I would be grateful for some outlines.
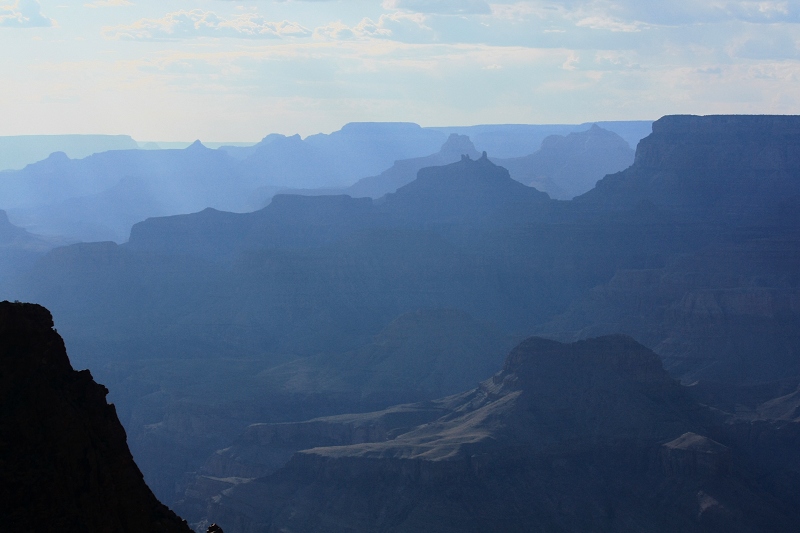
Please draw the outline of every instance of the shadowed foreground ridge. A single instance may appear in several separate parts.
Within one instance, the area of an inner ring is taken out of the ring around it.
[[[431,402],[404,406],[406,412],[438,411],[438,417],[390,438],[391,431],[375,431],[375,440],[342,446],[325,446],[299,451],[283,469],[225,490],[212,504],[210,517],[232,532],[324,531],[328,532],[419,531],[456,532],[588,531],[717,532],[795,531],[799,523],[796,474],[769,472],[734,435],[758,432],[751,426],[735,429],[696,401],[664,371],[656,354],[627,336],[615,335],[566,344],[539,338],[528,339],[511,351],[502,370],[473,390]],[[387,425],[388,415],[349,415],[355,424]],[[332,430],[346,416],[317,420],[321,441],[326,421]],[[796,447],[796,431],[783,429],[784,449]],[[363,427],[358,439],[370,438]],[[774,430],[762,428],[761,439]]]
[[[4,527],[10,531],[161,532],[189,532],[189,528],[180,518],[157,500],[147,486],[127,447],[125,431],[118,420],[114,406],[106,403],[107,388],[94,382],[88,370],[76,371],[72,369],[62,339],[54,329],[51,314],[44,308],[34,304],[0,302],[0,461],[3,482],[0,486]]]

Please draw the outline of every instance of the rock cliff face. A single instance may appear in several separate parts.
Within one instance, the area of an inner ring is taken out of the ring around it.
[[[800,189],[800,116],[735,116],[666,116],[653,123],[653,133],[638,144],[634,165],[622,172],[605,177],[581,200],[609,205],[631,205],[644,200],[662,206],[666,206],[691,216],[737,224],[750,223],[774,210],[772,222],[780,215],[782,204],[788,201],[797,205]]]
[[[584,297],[574,303],[569,311],[540,326],[537,333],[565,340],[572,340],[617,332],[628,334],[654,349],[662,358],[667,369],[685,382],[712,380],[727,383],[751,384],[800,375],[800,333],[797,326],[800,320],[800,244],[795,236],[781,238],[762,238],[707,247],[695,253],[676,257],[662,268],[651,269],[619,270],[609,282],[595,287]]]
[[[438,416],[399,434],[364,431],[371,421],[378,427],[387,422],[387,414],[351,415],[350,425],[359,417],[363,424],[350,445],[329,444],[295,453],[288,465],[264,477],[235,485],[213,499],[210,519],[235,532],[322,531],[446,531],[793,531],[800,523],[800,514],[791,507],[798,499],[793,468],[770,466],[781,474],[762,472],[745,441],[755,438],[771,442],[783,454],[796,443],[797,438],[763,426],[756,438],[743,427],[727,430],[716,415],[691,399],[686,390],[668,377],[655,354],[625,336],[611,336],[568,344],[532,337],[510,352],[503,370],[474,390],[413,408],[406,406],[396,414]],[[281,441],[277,427],[250,429],[248,440],[263,438],[262,446]],[[319,441],[345,435],[331,421],[315,421]],[[309,440],[312,427],[283,432]]]
[[[188,526],[155,498],[146,485],[127,447],[125,432],[118,420],[113,406],[105,402],[106,388],[94,382],[88,370],[75,372],[70,365],[62,340],[53,328],[52,318],[47,310],[37,305],[2,302],[0,308],[0,466],[3,478],[0,495],[4,510],[3,516],[4,526],[12,531],[165,532],[189,532]]]

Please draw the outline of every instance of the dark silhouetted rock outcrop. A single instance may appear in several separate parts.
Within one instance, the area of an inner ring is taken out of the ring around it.
[[[61,338],[54,329],[50,312],[38,305],[1,302],[0,307],[0,459],[2,478],[0,493],[3,509],[3,526],[11,531],[162,532],[189,532],[188,526],[155,498],[146,485],[126,445],[126,436],[113,406],[106,403],[107,388],[94,382],[88,370],[77,372],[72,369]]]

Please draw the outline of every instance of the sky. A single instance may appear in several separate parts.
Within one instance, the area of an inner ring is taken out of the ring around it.
[[[410,121],[429,127],[497,123],[579,123],[603,120],[655,119],[666,114],[763,113],[800,114],[800,1],[621,0],[509,1],[473,0],[260,0],[247,2],[224,0],[85,0],[0,0],[0,135],[85,133],[128,134],[139,140],[255,141],[272,132],[304,135],[333,131],[350,121]]]

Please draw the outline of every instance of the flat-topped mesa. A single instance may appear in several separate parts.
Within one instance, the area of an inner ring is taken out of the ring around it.
[[[509,426],[517,441],[526,441],[536,448],[546,449],[572,445],[578,448],[629,439],[652,441],[682,433],[687,428],[704,424],[704,415],[699,413],[681,386],[669,376],[654,352],[625,335],[612,335],[570,343],[563,343],[536,337],[525,340],[509,353],[502,371],[481,385],[491,395],[512,395],[519,391],[519,412],[530,418],[531,424],[513,424]],[[528,434],[529,427],[549,428]]]
[[[9,531],[51,531],[190,532],[188,525],[157,500],[145,483],[127,447],[125,432],[116,415],[115,408],[104,401],[108,389],[94,382],[88,370],[77,372],[72,369],[61,338],[53,328],[53,318],[46,309],[38,305],[0,302],[0,403],[3,407],[0,429],[0,469],[3,479],[0,489],[0,501],[4,502],[3,524]]]
[[[760,132],[771,135],[800,135],[800,116],[796,115],[708,115],[704,116],[690,115],[667,115],[654,122],[651,129],[654,134],[678,134],[682,135],[700,133],[705,133],[725,136],[738,135],[744,132],[756,133]]]
[[[525,387],[548,387],[553,383],[552,378],[557,377],[561,380],[586,379],[590,378],[596,383],[599,378],[662,385],[671,385],[675,383],[664,369],[659,358],[654,352],[625,335],[610,335],[571,343],[563,343],[539,337],[532,337],[522,342],[509,353],[502,371],[493,378],[496,383],[512,375]]]
[[[639,142],[634,165],[642,169],[656,169],[660,171],[679,170],[696,170],[700,168],[775,171],[800,171],[800,116],[740,115],[717,115],[707,116],[677,115],[663,117],[652,124],[653,133]]]
[[[690,220],[705,220],[737,226],[750,225],[792,225],[796,223],[796,207],[800,197],[800,116],[666,116],[653,123],[653,133],[639,142],[633,166],[624,171],[608,175],[598,182],[595,188],[578,198],[578,204],[626,210],[639,206],[656,204]]]

